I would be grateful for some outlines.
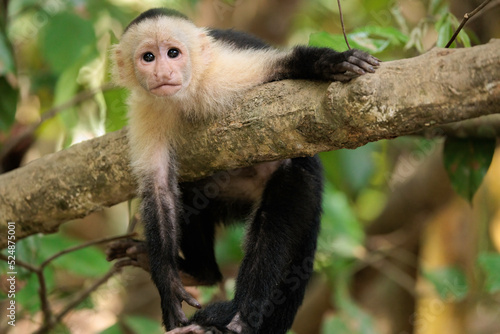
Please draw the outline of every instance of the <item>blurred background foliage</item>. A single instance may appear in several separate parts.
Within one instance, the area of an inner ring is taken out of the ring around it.
[[[500,214],[499,153],[495,154],[496,140],[495,118],[467,126],[469,131],[462,131],[462,125],[433,130],[419,135],[372,143],[357,149],[322,153],[327,183],[325,192],[322,228],[315,265],[316,272],[292,330],[295,334],[336,333],[500,333]],[[335,0],[173,0],[169,1],[97,0],[0,0],[0,172],[5,173],[41,156],[123,127],[126,123],[126,92],[109,84],[108,47],[116,42],[126,25],[141,11],[157,6],[166,6],[183,11],[200,25],[248,31],[276,45],[308,44],[346,50]],[[356,0],[342,2],[349,41],[353,47],[364,49],[385,61],[416,56],[435,46],[445,46],[463,14],[475,8],[481,1],[469,0]],[[53,333],[161,333],[158,296],[147,274],[138,269],[129,268],[101,286],[67,315]],[[131,201],[64,225],[59,233],[45,236],[37,235],[18,242],[16,257],[30,264],[39,264],[51,256],[84,241],[124,233],[137,207],[136,201]],[[110,270],[101,247],[90,247],[61,256],[44,269],[44,275],[52,308],[61,309],[74,295]],[[42,320],[37,275],[18,267],[16,328],[6,325],[6,287],[2,276],[0,288],[0,332],[27,333],[35,331]],[[225,280],[220,287],[189,289],[203,303],[231,297],[238,265],[243,255],[241,247],[244,227],[220,230],[216,251]],[[499,1],[493,1],[480,16],[472,20],[453,47],[466,47],[500,36]],[[1,272],[7,272],[5,263],[0,262]]]

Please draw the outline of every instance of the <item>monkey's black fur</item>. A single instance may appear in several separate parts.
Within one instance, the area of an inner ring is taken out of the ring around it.
[[[216,39],[233,45],[237,48],[244,49],[268,49],[272,47],[260,39],[256,37],[243,32],[234,30],[232,29],[228,30],[220,29],[209,29],[209,35]]]
[[[124,32],[125,32],[132,26],[141,22],[149,18],[154,18],[159,16],[163,16],[176,17],[190,21],[189,20],[189,18],[185,15],[178,11],[172,9],[166,8],[153,8],[142,13],[138,16],[132,21],[129,24],[125,29]]]

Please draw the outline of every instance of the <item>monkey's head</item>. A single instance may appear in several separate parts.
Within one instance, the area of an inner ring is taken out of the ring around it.
[[[152,9],[142,14],[129,24],[120,40],[119,44],[115,45],[112,51],[113,64],[112,73],[114,82],[131,90],[142,89],[158,97],[165,97],[182,96],[189,93],[193,75],[203,72],[203,65],[208,63],[209,55],[209,44],[208,37],[203,29],[197,27],[189,20],[180,13],[166,9]]]

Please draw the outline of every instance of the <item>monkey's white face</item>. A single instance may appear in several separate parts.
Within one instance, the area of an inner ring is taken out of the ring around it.
[[[137,48],[134,55],[135,74],[142,87],[156,96],[165,97],[172,96],[179,92],[182,88],[187,87],[191,78],[191,71],[189,63],[189,53],[186,47],[181,43],[170,40],[155,41],[154,39],[141,43]]]

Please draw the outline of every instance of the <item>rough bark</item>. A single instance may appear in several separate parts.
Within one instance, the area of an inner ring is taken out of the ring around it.
[[[318,152],[346,148],[356,148],[369,142],[418,132],[430,127],[500,112],[500,40],[468,49],[436,49],[416,58],[387,62],[383,64],[376,73],[363,76],[348,84],[299,81],[284,81],[267,84],[248,92],[236,105],[235,109],[210,123],[193,125],[186,131],[189,141],[183,142],[179,148],[181,178],[186,181],[202,177],[215,171],[247,166],[258,162],[275,160],[291,157],[312,155]],[[126,133],[122,130],[71,147],[65,150],[39,159],[26,166],[0,176],[0,248],[6,245],[7,221],[16,222],[16,234],[18,238],[39,232],[55,232],[60,224],[133,197],[135,185],[128,166]]]

